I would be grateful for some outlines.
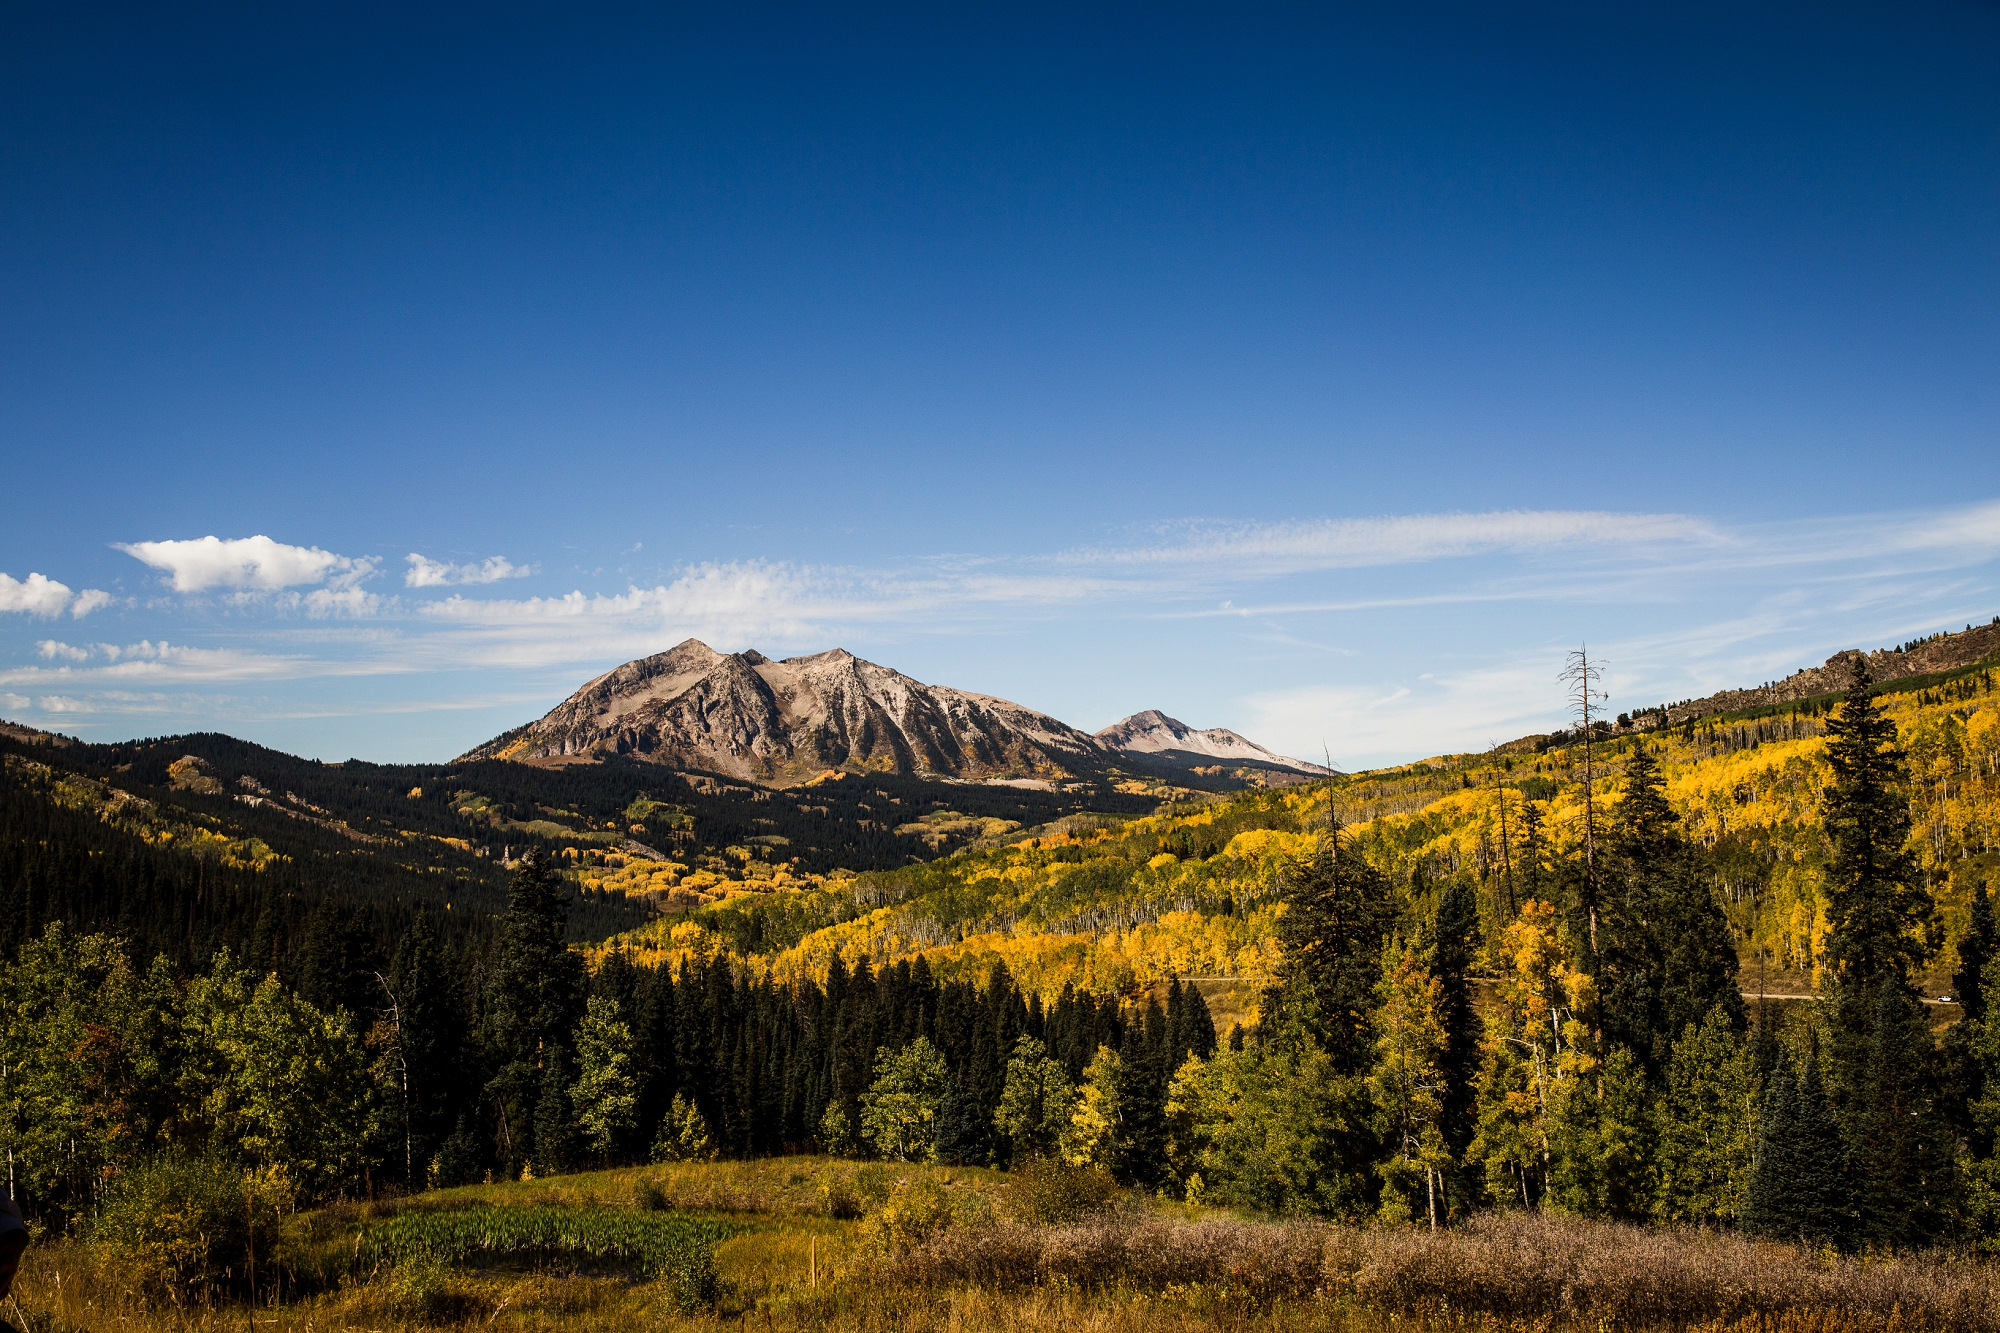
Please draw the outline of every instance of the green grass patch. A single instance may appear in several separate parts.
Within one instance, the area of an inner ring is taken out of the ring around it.
[[[628,1263],[668,1288],[681,1308],[692,1309],[711,1302],[715,1294],[714,1248],[734,1229],[710,1218],[682,1212],[658,1212],[619,1208],[575,1208],[546,1205],[508,1207],[477,1205],[465,1208],[408,1210],[364,1226],[357,1251],[401,1265],[431,1262],[463,1263],[481,1257],[608,1261]]]

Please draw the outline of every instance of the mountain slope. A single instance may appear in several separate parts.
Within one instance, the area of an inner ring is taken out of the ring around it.
[[[775,662],[754,651],[723,655],[692,638],[664,653],[634,661],[589,682],[544,718],[468,752],[462,759],[551,760],[622,755],[675,768],[700,770],[788,786],[833,769],[851,768],[924,777],[1065,779],[1100,768],[1106,753],[1094,738],[1055,719],[1002,699],[923,683],[839,649]]]
[[[1279,755],[1226,728],[1195,729],[1157,710],[1145,710],[1099,731],[1094,736],[1105,747],[1124,755],[1157,755],[1202,756],[1227,762],[1263,765],[1316,776],[1331,776],[1331,769]]]

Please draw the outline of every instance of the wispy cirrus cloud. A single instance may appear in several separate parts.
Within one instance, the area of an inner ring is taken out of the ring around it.
[[[82,688],[139,682],[155,685],[205,685],[219,682],[298,679],[312,677],[393,674],[415,669],[414,665],[383,654],[342,658],[304,653],[277,653],[244,648],[211,648],[146,640],[126,645],[71,645],[51,640],[39,653],[45,660],[58,661],[63,665],[0,668],[0,685],[40,688]]]
[[[493,584],[509,579],[529,577],[537,571],[534,565],[517,566],[502,556],[494,556],[478,563],[456,563],[433,561],[415,552],[405,556],[409,567],[404,576],[405,586],[416,588]]]
[[[1619,549],[1671,546],[1709,547],[1726,543],[1726,535],[1706,520],[1675,514],[1519,510],[1478,513],[1426,514],[1233,525],[1188,524],[1151,543],[1078,548],[1058,558],[1075,563],[1121,565],[1217,565],[1271,572],[1410,564],[1496,553],[1532,553],[1579,546]]]

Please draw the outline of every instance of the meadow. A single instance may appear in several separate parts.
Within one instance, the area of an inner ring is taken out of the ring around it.
[[[525,1330],[738,1329],[933,1330],[952,1333],[1059,1328],[1075,1333],[1149,1333],[1153,1330],[1519,1330],[1673,1329],[1720,1333],[1829,1333],[1881,1329],[1984,1333],[2000,1330],[2000,1273],[1990,1261],[1949,1252],[1844,1256],[1720,1232],[1637,1227],[1541,1214],[1493,1213],[1443,1232],[1250,1216],[1095,1189],[1075,1171],[1015,1172],[795,1158],[681,1164],[497,1184],[303,1212],[288,1218],[249,1303],[238,1271],[202,1289],[166,1290],[152,1274],[85,1238],[56,1239],[30,1249],[8,1313],[22,1333],[117,1329],[140,1333],[302,1332],[470,1327]],[[711,1280],[692,1282],[648,1247],[657,1239],[712,1246]]]

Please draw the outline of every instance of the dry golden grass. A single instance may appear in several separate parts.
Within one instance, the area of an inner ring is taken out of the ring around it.
[[[1518,1215],[1482,1218],[1456,1231],[1383,1230],[1258,1221],[1137,1204],[1064,1227],[1040,1227],[1004,1220],[954,1228],[892,1255],[876,1248],[880,1228],[822,1215],[820,1184],[829,1174],[852,1185],[856,1166],[810,1158],[656,1168],[478,1188],[334,1210],[313,1220],[319,1236],[390,1209],[470,1202],[634,1206],[648,1178],[674,1203],[729,1211],[739,1230],[715,1254],[723,1295],[715,1310],[684,1316],[659,1286],[616,1273],[527,1266],[459,1270],[350,1272],[331,1288],[256,1307],[221,1301],[177,1307],[139,1273],[118,1270],[88,1245],[68,1240],[31,1249],[6,1316],[24,1333],[126,1330],[130,1333],[409,1333],[440,1327],[621,1333],[649,1330],[878,1333],[1236,1333],[1602,1333],[1614,1329],[1741,1333],[2000,1333],[2000,1270],[1985,1261],[1947,1255],[1860,1259],[1825,1256],[1727,1235],[1662,1231]],[[992,1198],[1006,1177],[940,1168],[876,1168],[876,1180],[924,1176]],[[1007,1216],[1004,1200],[976,1216]]]

